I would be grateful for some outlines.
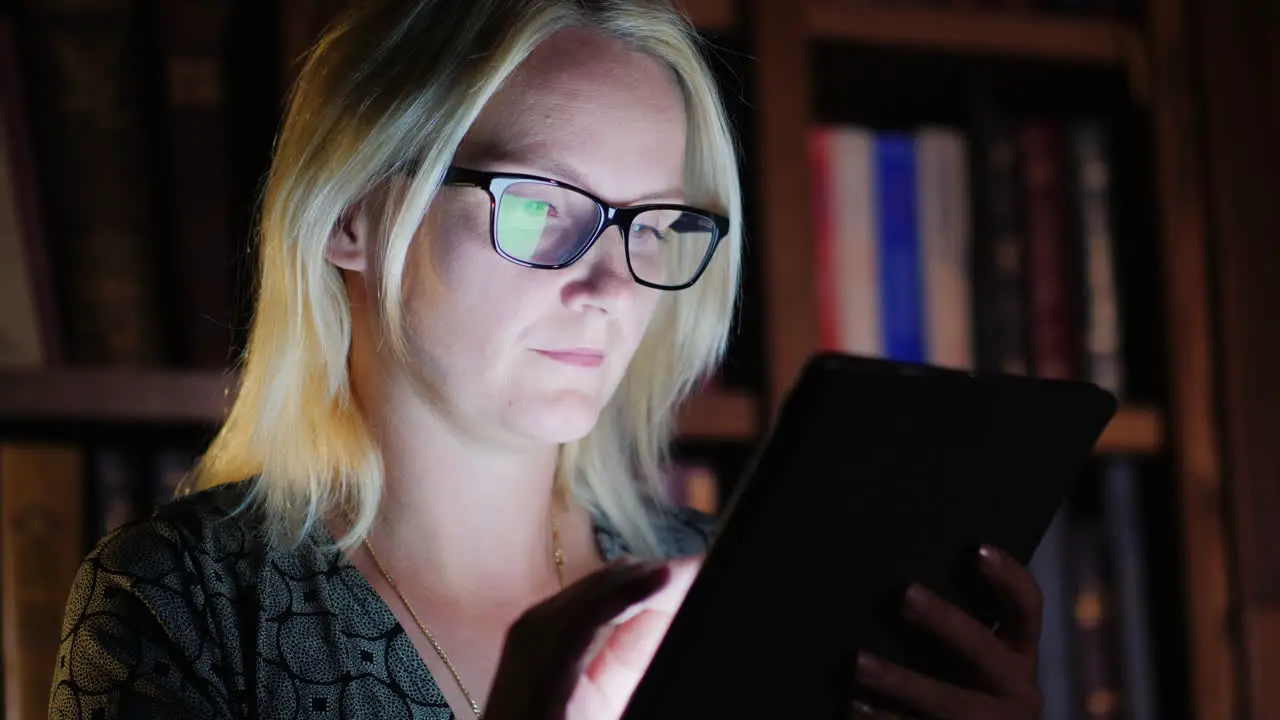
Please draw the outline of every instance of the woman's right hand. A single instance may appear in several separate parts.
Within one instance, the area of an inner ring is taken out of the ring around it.
[[[484,720],[611,720],[619,718],[644,673],[700,567],[700,558],[687,558],[661,563],[616,562],[582,579],[524,613],[508,631]]]

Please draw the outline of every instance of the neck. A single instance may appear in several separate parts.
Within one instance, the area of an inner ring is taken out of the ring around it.
[[[384,398],[366,405],[366,414],[376,429],[384,463],[384,495],[379,516],[368,538],[383,563],[401,586],[428,588],[432,599],[466,608],[510,604],[526,605],[529,597],[548,594],[558,588],[552,541],[551,518],[553,510],[563,534],[567,522],[562,503],[552,503],[558,448],[553,445],[539,447],[499,445],[457,431],[442,417],[415,400],[403,402]],[[395,395],[412,398],[412,394],[404,391]]]

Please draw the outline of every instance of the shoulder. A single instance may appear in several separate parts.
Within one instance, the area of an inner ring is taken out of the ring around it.
[[[192,571],[192,556],[227,557],[252,551],[254,545],[259,542],[259,523],[254,509],[246,504],[248,481],[214,487],[187,495],[156,509],[150,516],[122,526],[99,541],[88,559],[107,571],[142,577],[154,577],[167,571]]]
[[[121,526],[98,542],[79,567],[71,587],[64,614],[59,660],[53,679],[50,716],[103,717],[170,717],[180,714],[172,708],[181,707],[198,716],[229,716],[231,686],[226,681],[236,667],[226,651],[239,645],[234,606],[257,571],[259,542],[252,511],[240,511],[247,491],[240,483],[193,493],[160,508],[146,518]]]
[[[704,554],[716,532],[718,521],[716,517],[687,507],[670,505],[651,505],[648,509],[649,523],[656,539],[660,556],[668,558]],[[620,556],[631,554],[632,550],[625,537],[609,520],[605,514],[594,508],[592,512],[597,542],[604,559],[611,560]]]
[[[190,611],[203,612],[207,602],[237,602],[246,587],[256,584],[266,552],[258,511],[246,503],[249,487],[247,482],[222,485],[192,493],[156,509],[148,517],[126,524],[101,539],[83,561],[72,589],[71,605],[94,602],[93,596],[104,591],[127,594],[150,608],[158,620],[175,627],[198,620]]]

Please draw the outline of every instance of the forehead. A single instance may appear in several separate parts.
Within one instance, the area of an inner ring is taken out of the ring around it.
[[[461,145],[458,160],[495,169],[509,168],[536,172],[581,185],[607,199],[620,202],[654,193],[657,187],[678,189],[683,177],[686,120],[683,98],[672,71],[659,59],[632,50],[618,40],[588,29],[563,30],[536,49],[488,102]]]

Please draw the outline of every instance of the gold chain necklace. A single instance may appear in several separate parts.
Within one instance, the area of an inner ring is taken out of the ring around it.
[[[465,698],[478,718],[482,715],[479,705],[472,697],[444,649],[420,618],[383,564],[366,537],[364,544],[376,566],[410,614],[424,636],[450,672]],[[564,584],[563,571],[564,553],[560,543],[559,531],[553,512],[550,517],[553,545],[553,554],[559,585],[563,590]]]

